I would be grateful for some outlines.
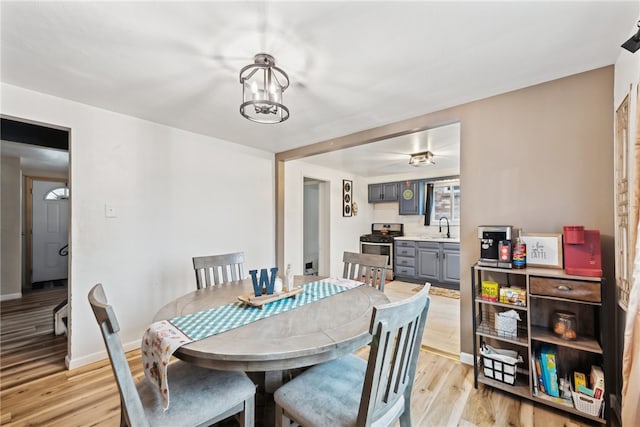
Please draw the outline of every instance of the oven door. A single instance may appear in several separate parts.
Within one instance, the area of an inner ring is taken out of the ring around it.
[[[364,254],[383,255],[388,255],[388,264],[387,271],[393,272],[393,243],[380,243],[364,242],[360,242],[360,252]]]

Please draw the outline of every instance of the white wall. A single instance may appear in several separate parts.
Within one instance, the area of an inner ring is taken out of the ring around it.
[[[364,179],[346,172],[321,167],[307,163],[302,160],[285,162],[285,173],[286,179],[284,192],[285,196],[284,264],[291,264],[295,274],[302,274],[301,266],[303,266],[303,220],[302,216],[303,202],[303,183],[304,177],[317,179],[328,183],[330,198],[329,214],[330,234],[329,256],[330,260],[330,276],[335,277],[342,276],[342,255],[344,251],[359,252],[359,237],[363,234],[369,233],[371,225],[371,211],[367,202],[367,184]],[[357,216],[347,217],[342,216],[342,179],[353,180],[354,201],[358,204],[359,210]]]
[[[21,213],[20,202],[21,182],[20,159],[2,156],[1,161],[1,199],[0,206],[1,226],[0,239],[1,243],[0,278],[0,300],[14,299],[21,297],[21,263],[20,259],[21,245],[21,236],[20,217]]]
[[[159,308],[181,294],[195,289],[191,258],[195,256],[235,251],[245,251],[247,269],[275,265],[275,231],[274,158],[272,154],[58,98],[2,84],[2,114],[70,128],[71,245],[71,309],[70,368],[105,357],[104,346],[87,300],[88,291],[95,283],[102,282],[119,318],[123,342],[135,347]],[[115,207],[117,218],[105,218],[105,203]]]

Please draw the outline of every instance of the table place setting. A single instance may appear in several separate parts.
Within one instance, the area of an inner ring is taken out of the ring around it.
[[[294,292],[295,298],[290,298],[291,295],[278,297],[286,293],[265,295],[274,299],[263,303],[258,306],[241,300],[236,302],[168,319],[155,322],[146,330],[142,339],[142,358],[145,376],[157,386],[162,398],[165,411],[169,405],[169,389],[166,372],[171,356],[181,346],[255,322],[349,290],[364,285],[364,283],[342,278],[328,278],[307,283],[287,292]],[[274,286],[270,286],[272,293]],[[271,281],[276,281],[274,276]]]

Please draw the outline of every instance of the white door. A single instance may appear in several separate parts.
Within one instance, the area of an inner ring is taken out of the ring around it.
[[[34,180],[32,190],[32,283],[51,280],[64,279],[68,278],[68,257],[59,254],[60,250],[68,243],[69,208],[67,196],[46,198],[48,194],[62,194],[64,190],[54,191],[58,189],[66,189],[66,184],[62,182]]]

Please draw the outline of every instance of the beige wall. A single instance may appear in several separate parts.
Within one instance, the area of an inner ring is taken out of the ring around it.
[[[1,203],[0,207],[1,225],[0,239],[1,243],[0,278],[0,300],[19,298],[21,293],[20,223],[20,198],[21,184],[20,160],[17,158],[2,156],[1,161]]]
[[[434,127],[461,121],[461,180],[462,196],[460,237],[461,244],[461,351],[468,354],[473,352],[471,281],[470,267],[478,260],[479,246],[476,231],[480,224],[507,224],[522,228],[528,232],[562,232],[562,225],[574,224],[601,231],[604,269],[608,282],[613,284],[613,237],[614,233],[613,212],[613,65],[603,68],[560,79],[343,137],[278,154],[277,161],[325,152],[328,146],[336,149],[374,141],[400,132]]]
[[[511,224],[530,232],[562,232],[562,225],[577,224],[602,232],[603,269],[609,283],[614,283],[613,240],[614,232],[613,201],[613,118],[611,111],[613,96],[613,66],[600,69],[550,82],[469,104],[449,112],[458,115],[462,123],[461,154],[462,217],[461,234],[462,249],[461,260],[462,299],[461,304],[461,348],[463,352],[472,353],[470,267],[478,259],[479,247],[475,228],[482,224]]]

